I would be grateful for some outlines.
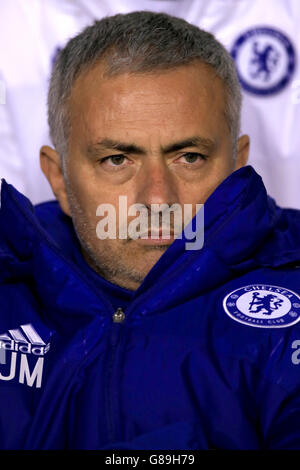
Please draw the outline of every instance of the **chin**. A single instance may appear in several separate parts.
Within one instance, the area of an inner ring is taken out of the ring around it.
[[[158,261],[165,251],[167,250],[168,246],[161,246],[159,247],[155,247],[149,250],[150,246],[147,250],[146,249],[142,256],[137,256],[134,254],[132,255],[131,260],[134,261],[134,268],[136,271],[140,271],[145,277],[151,269]]]

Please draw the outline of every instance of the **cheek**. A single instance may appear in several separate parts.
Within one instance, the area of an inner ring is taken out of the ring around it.
[[[77,203],[76,205],[79,209],[90,229],[91,230],[96,229],[97,224],[102,218],[107,216],[108,212],[102,212],[106,210],[103,206],[101,211],[100,207],[102,204],[108,205],[108,204],[114,208],[116,216],[114,219],[118,227],[119,213],[119,194],[110,188],[105,188],[105,184],[102,182],[85,179],[83,174],[79,177],[76,175],[72,181],[71,186],[71,193],[74,195],[72,199]],[[127,207],[131,204],[129,196],[127,199]],[[103,216],[97,215],[97,210]]]
[[[66,179],[66,184],[67,194],[71,211],[74,218],[80,218],[81,222],[85,224],[88,222],[93,224],[96,217],[97,201],[97,196],[93,187],[89,182],[84,173],[85,172],[81,172],[73,171],[73,168],[69,170]]]
[[[203,171],[199,173],[198,177],[181,185],[180,192],[180,200],[181,204],[203,204],[212,193],[222,182],[225,179],[233,172],[233,163],[224,157],[218,161],[211,162]]]

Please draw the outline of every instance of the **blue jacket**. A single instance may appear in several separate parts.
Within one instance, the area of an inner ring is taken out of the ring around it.
[[[125,309],[125,319],[118,322],[110,299],[90,274],[73,261],[78,244],[70,219],[64,215],[55,201],[34,206],[12,186],[3,181],[1,195],[0,232],[0,448],[5,449],[230,449],[300,448],[300,211],[279,208],[267,195],[261,179],[249,165],[235,172],[222,182],[205,204],[205,238],[202,250],[185,250],[185,238],[175,240],[151,270]]]

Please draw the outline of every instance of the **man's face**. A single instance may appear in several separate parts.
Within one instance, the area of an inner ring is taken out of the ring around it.
[[[96,234],[96,227],[100,217],[96,215],[97,206],[104,203],[112,204],[116,210],[117,234],[118,226],[119,196],[127,196],[127,205],[140,203],[150,208],[151,204],[189,204],[204,203],[217,186],[240,164],[233,161],[233,150],[230,133],[224,114],[225,96],[222,83],[209,67],[199,63],[182,66],[172,70],[147,74],[122,74],[108,78],[103,78],[104,64],[98,64],[76,80],[70,99],[71,127],[69,149],[64,176],[67,190],[68,208],[82,245],[85,258],[92,267],[110,281],[133,290],[138,287],[146,275],[173,240],[99,239]]]

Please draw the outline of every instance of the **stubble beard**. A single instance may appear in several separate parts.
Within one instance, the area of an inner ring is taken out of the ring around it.
[[[116,241],[120,244],[116,251],[104,241],[96,238],[96,226],[92,227],[86,212],[81,205],[73,191],[67,179],[65,179],[66,183],[66,188],[69,206],[74,229],[81,245],[81,251],[84,258],[88,265],[101,276],[105,279],[111,282],[127,289],[134,290],[138,288],[151,268],[147,269],[138,269],[129,264],[122,256],[122,248],[128,248],[129,244],[135,242],[129,239]],[[148,246],[143,247],[144,253],[150,252],[159,257],[165,252],[169,245]],[[135,248],[133,244],[132,249],[132,261],[135,256]],[[94,244],[96,243],[99,248],[96,250]]]

